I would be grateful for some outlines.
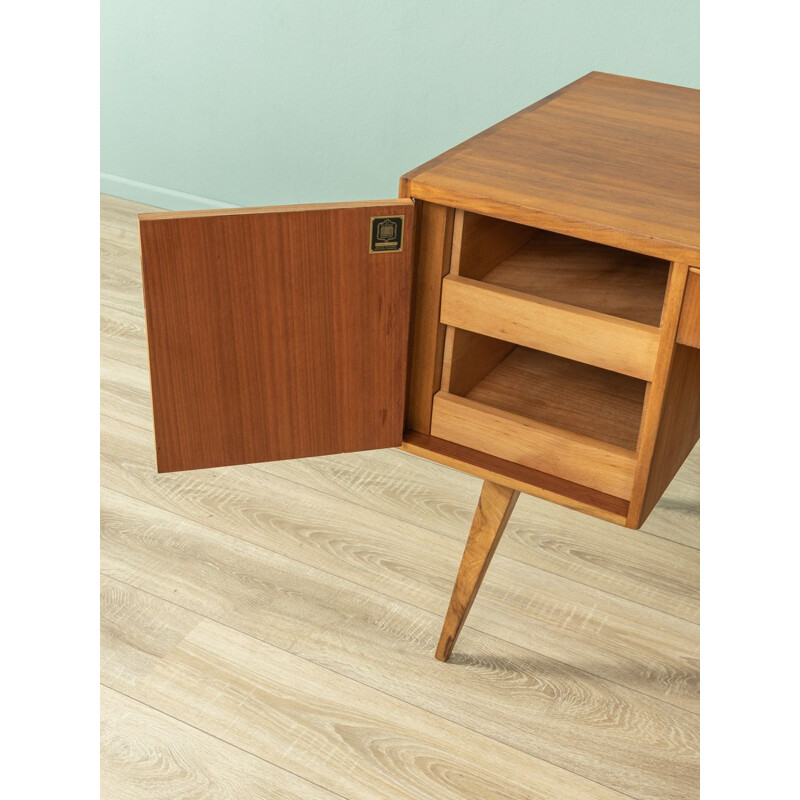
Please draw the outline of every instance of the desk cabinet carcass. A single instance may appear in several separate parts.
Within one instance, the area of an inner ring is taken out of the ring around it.
[[[140,234],[158,470],[169,472],[396,446],[479,476],[485,481],[436,655],[447,659],[521,490],[627,527],[640,527],[699,437],[699,93],[695,90],[599,73],[592,73],[401,177],[399,200],[140,215]]]

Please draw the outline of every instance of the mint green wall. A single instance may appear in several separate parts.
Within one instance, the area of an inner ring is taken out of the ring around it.
[[[384,198],[396,196],[399,175],[589,71],[598,70],[695,87],[699,85],[699,0],[396,0],[392,2],[356,0],[102,0],[101,190],[172,209]]]

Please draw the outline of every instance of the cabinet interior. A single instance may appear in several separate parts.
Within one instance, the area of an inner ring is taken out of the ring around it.
[[[655,258],[470,212],[459,212],[456,221],[451,274],[547,299],[654,326],[659,327],[670,262]]]
[[[430,435],[624,499],[631,498],[645,397],[654,362],[670,264],[658,259],[478,214],[457,211],[454,226],[450,275],[445,282],[441,314],[446,326],[440,391],[433,399]]]
[[[633,451],[636,447],[647,385],[644,381],[575,361],[459,329],[448,328],[442,390],[499,410]]]

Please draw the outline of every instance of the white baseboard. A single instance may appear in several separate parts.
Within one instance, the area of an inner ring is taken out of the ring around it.
[[[183,210],[229,208],[235,208],[234,204],[227,203],[129,179],[101,172],[100,183],[100,192],[141,203],[169,210]]]

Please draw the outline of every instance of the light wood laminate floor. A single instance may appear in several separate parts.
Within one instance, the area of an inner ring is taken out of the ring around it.
[[[101,280],[102,460],[101,569],[102,795],[104,799],[345,798],[352,800],[492,800],[502,798],[696,798],[698,793],[698,516],[699,450],[695,450],[641,531],[631,531],[522,495],[449,664],[432,657],[481,483],[478,479],[395,450],[162,475],[155,472],[136,220],[144,206],[104,195],[101,206]]]

